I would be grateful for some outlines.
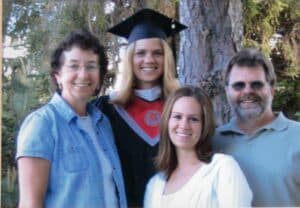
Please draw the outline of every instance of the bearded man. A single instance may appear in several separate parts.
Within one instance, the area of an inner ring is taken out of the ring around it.
[[[289,119],[284,116],[282,112],[276,113],[272,111],[272,103],[275,92],[276,77],[272,63],[257,49],[250,48],[246,48],[237,53],[230,61],[225,72],[225,88],[228,101],[230,105],[233,116],[229,123],[217,128],[216,133],[213,139],[213,147],[214,151],[232,155],[238,162],[245,175],[250,186],[253,192],[253,198],[252,205],[261,207],[266,206],[276,207],[281,206],[289,207],[296,206],[300,206],[300,123]]]

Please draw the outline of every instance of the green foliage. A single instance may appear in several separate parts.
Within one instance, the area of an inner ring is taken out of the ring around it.
[[[298,120],[300,121],[300,108],[299,110],[300,102],[300,84],[299,80],[298,82],[290,78],[291,79],[288,79],[280,80],[276,88],[276,98],[274,101],[273,105],[274,109],[278,111],[282,111],[289,117],[293,119]]]
[[[299,21],[300,15],[300,1],[298,0],[287,0],[288,4],[290,5],[289,8],[290,15],[292,20],[296,22]]]
[[[272,35],[276,33],[276,27],[278,24],[278,19],[281,11],[282,11],[288,6],[284,1],[272,0],[265,1],[255,0],[244,0],[243,8],[244,16],[244,36],[245,40],[244,45],[247,46],[262,46],[260,47],[265,53],[270,53],[272,47],[268,44]]]
[[[12,167],[14,168],[8,168],[3,175],[2,180],[1,187],[2,191],[1,196],[2,208],[13,208],[17,207],[18,195],[17,177],[17,173],[16,168]]]
[[[277,110],[281,110],[291,118],[300,120],[300,107],[299,102],[300,98],[298,93],[300,89],[298,84],[300,80],[300,72],[299,57],[297,57],[299,44],[300,4],[298,0],[270,0],[266,1],[256,0],[244,0],[243,8],[244,14],[244,40],[243,45],[246,47],[256,47],[261,49],[266,55],[270,57],[274,65],[278,80],[278,87],[274,102],[274,108]],[[274,40],[271,45],[270,40]]]
[[[34,75],[29,75],[24,72],[21,68],[16,66],[14,61],[14,65],[12,73],[8,76],[4,76],[3,83],[3,97],[2,102],[3,106],[2,123],[2,151],[3,167],[10,167],[14,166],[14,155],[15,139],[17,132],[19,126],[26,113],[27,113],[36,108],[42,104],[46,102],[50,95],[49,90],[49,83],[47,79],[48,75],[44,74]]]

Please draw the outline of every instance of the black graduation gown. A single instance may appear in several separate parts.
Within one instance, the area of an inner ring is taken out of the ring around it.
[[[108,103],[108,96],[103,96],[98,98],[95,103],[102,112],[107,115],[111,123],[122,167],[125,184],[128,206],[131,207],[142,207],[143,203],[143,199],[146,185],[151,176],[155,174],[155,169],[153,160],[157,153],[159,136],[159,134],[157,139],[152,139],[152,144],[150,144],[140,137],[137,132],[132,129],[136,129],[135,126],[132,126],[132,122],[129,121],[120,115],[120,113],[113,104]]]

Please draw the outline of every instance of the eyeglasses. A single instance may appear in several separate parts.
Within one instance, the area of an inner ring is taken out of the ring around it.
[[[261,81],[253,81],[249,83],[251,88],[253,89],[251,90],[261,90],[265,85],[265,83]],[[241,91],[245,89],[246,85],[246,83],[241,81],[237,82],[236,82],[230,85],[233,89],[237,91]]]
[[[64,67],[66,67],[68,71],[73,72],[78,72],[83,68],[85,71],[93,73],[91,72],[95,72],[99,70],[99,66],[95,64],[93,64],[85,66],[82,67],[82,66],[76,64],[72,64],[70,65],[64,65]]]

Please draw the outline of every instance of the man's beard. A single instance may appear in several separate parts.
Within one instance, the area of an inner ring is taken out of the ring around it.
[[[267,97],[263,97],[263,98],[253,93],[251,93],[241,97],[238,101],[232,102],[231,105],[237,117],[241,120],[247,121],[248,120],[255,120],[261,117],[261,116],[266,110],[269,103],[268,99]]]

